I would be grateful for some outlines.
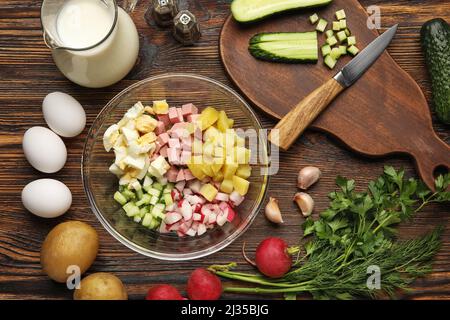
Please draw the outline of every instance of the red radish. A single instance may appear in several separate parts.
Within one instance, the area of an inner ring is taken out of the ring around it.
[[[182,205],[181,206],[181,212],[183,216],[183,218],[187,221],[192,219],[193,212],[191,207],[189,203],[187,201],[183,201]]]
[[[175,223],[169,226],[169,224],[167,227],[169,231],[178,231],[178,230],[182,223],[183,222],[179,221]]]
[[[202,215],[198,213],[194,213],[193,216],[193,220],[196,221],[201,221],[202,219]]]
[[[177,288],[174,287],[170,285],[164,284],[160,284],[162,285],[157,285],[149,289],[148,294],[147,292],[146,300],[184,300]]]
[[[224,193],[219,192],[219,194],[218,192],[215,198],[218,201],[227,202],[229,199],[229,195]]]
[[[203,224],[199,224],[197,232],[198,236],[200,236],[206,232],[206,226]]]
[[[223,226],[227,221],[227,215],[225,213],[221,212],[221,213],[217,215],[217,217],[216,221],[219,226]]]
[[[231,202],[232,202],[234,206],[238,206],[244,201],[244,197],[239,194],[238,192],[234,191],[229,195],[229,198]]]
[[[181,194],[177,189],[173,189],[171,192],[171,196],[174,201],[179,201],[181,198]]]
[[[236,212],[230,207],[229,207],[224,211],[227,216],[227,220],[230,222],[232,222],[236,216]]]
[[[184,188],[186,189],[183,189],[183,195],[192,195],[193,193],[194,192],[190,189],[188,188]]]
[[[195,204],[194,209],[193,208],[194,213],[200,213],[202,208],[202,205],[200,203],[196,203],[198,204]]]
[[[169,225],[171,225],[177,222],[182,218],[181,214],[180,214],[176,212],[170,212],[168,213],[167,213],[164,219],[164,222]]]
[[[166,222],[162,221],[159,228],[159,232],[162,233],[167,233],[169,232],[168,227],[165,223]]]
[[[268,277],[273,278],[279,278],[285,275],[290,269],[292,265],[292,260],[291,256],[287,253],[288,246],[285,241],[279,238],[273,237],[269,237],[261,242],[258,246],[256,250],[256,254],[255,261],[257,267],[259,271]]]
[[[186,232],[186,236],[187,235],[194,237],[196,235],[197,231],[191,228],[192,229],[190,229]]]
[[[222,293],[222,287],[221,280],[217,276],[206,270],[202,268],[198,268],[192,272],[188,280],[187,287],[187,291],[188,295],[191,300],[218,300]]]

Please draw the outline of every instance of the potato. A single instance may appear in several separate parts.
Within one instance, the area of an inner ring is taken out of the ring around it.
[[[119,278],[112,274],[108,273],[103,273],[95,273],[88,276],[83,279],[80,284],[80,289],[76,289],[73,296],[74,300],[127,300],[128,298],[127,292],[125,287]]]
[[[47,236],[42,246],[40,259],[43,270],[50,278],[57,282],[64,283],[71,274],[66,272],[68,267],[74,265],[79,266],[81,274],[85,272],[91,265],[95,259],[98,251],[99,243],[97,232],[90,226],[85,223],[77,221],[68,221],[60,224],[53,228]]]

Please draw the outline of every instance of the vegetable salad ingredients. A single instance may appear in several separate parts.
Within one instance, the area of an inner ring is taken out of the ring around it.
[[[274,281],[257,274],[245,274],[227,270],[235,264],[224,266],[210,266],[210,270],[223,277],[261,285],[257,287],[226,287],[225,291],[257,294],[280,293],[296,294],[309,291],[315,299],[350,299],[360,297],[375,298],[385,294],[393,296],[398,289],[406,289],[411,282],[431,271],[431,262],[440,247],[441,227],[417,239],[399,241],[395,236],[395,225],[409,218],[429,203],[437,202],[441,203],[450,201],[450,192],[446,191],[450,184],[450,174],[438,177],[435,182],[436,192],[429,191],[424,184],[412,178],[408,179],[404,177],[404,171],[397,171],[391,167],[386,167],[382,176],[370,183],[366,192],[355,192],[355,181],[338,177],[336,182],[340,190],[330,193],[331,204],[329,208],[322,212],[319,219],[315,221],[310,218],[303,224],[304,237],[313,237],[303,245],[305,253],[295,264],[295,268],[281,278]],[[375,265],[382,271],[381,288],[372,290],[367,286],[368,268]]]
[[[95,273],[88,276],[83,279],[80,284],[80,288],[75,290],[73,296],[74,300],[128,300],[128,295],[126,289],[122,282],[119,278],[112,274],[108,273],[98,272],[100,273]]]
[[[152,287],[149,290],[146,297],[146,300],[184,300],[177,288],[167,284],[161,284]]]
[[[318,58],[318,54],[317,50],[318,44],[316,32],[306,32],[302,33],[296,32],[289,33],[286,32],[282,33],[261,33],[256,35],[250,39],[249,48],[249,52],[256,58],[263,60],[288,63],[311,62],[316,62]]]
[[[319,180],[321,176],[321,172],[319,168],[310,166],[307,166],[300,170],[298,175],[297,182],[297,187],[303,190],[307,190]]]
[[[314,209],[314,200],[309,194],[301,192],[300,193],[296,193],[293,200],[298,206],[301,211],[303,216],[307,217],[311,215]]]
[[[316,7],[328,5],[333,0],[233,0],[231,7],[232,14],[235,20],[242,23],[254,22],[277,13],[298,9],[312,7]]]
[[[261,273],[270,278],[279,278],[285,275],[290,269],[292,265],[292,259],[288,251],[288,246],[284,240],[275,237],[271,237],[264,240],[259,244],[256,250],[255,258],[255,262],[258,269]]]
[[[202,268],[198,268],[192,272],[188,280],[187,287],[187,291],[188,295],[191,300],[218,300],[222,293],[222,287],[221,280],[214,274]]]
[[[283,221],[279,206],[278,205],[278,200],[274,198],[270,197],[269,201],[266,206],[265,209],[265,215],[268,220],[274,223],[278,224],[283,223]]]
[[[236,215],[235,208],[241,204],[250,187],[250,183],[247,179],[251,176],[250,150],[245,147],[245,140],[237,135],[233,127],[234,121],[228,118],[225,112],[208,106],[199,114],[196,106],[190,103],[177,108],[169,106],[166,101],[155,101],[152,107],[145,107],[139,102],[129,109],[121,121],[109,127],[104,134],[104,146],[107,151],[114,150],[115,160],[109,170],[119,178],[119,189],[113,196],[130,218],[148,228],[158,230],[162,233],[175,232],[180,236],[202,236],[208,229],[233,221]]]
[[[71,266],[77,266],[82,274],[89,268],[95,259],[98,251],[99,243],[97,232],[90,226],[85,223],[77,221],[69,221],[60,224],[53,228],[49,233],[43,243],[40,256],[41,264],[44,272],[52,279],[57,282],[64,283],[71,274],[67,272]]]
[[[421,30],[421,39],[422,47],[425,57],[432,82],[433,100],[434,108],[438,117],[443,123],[450,124],[450,27],[448,23],[442,19],[434,19],[425,23]]]

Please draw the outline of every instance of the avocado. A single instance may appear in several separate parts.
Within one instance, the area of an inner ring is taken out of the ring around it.
[[[432,82],[433,102],[434,108],[438,117],[443,123],[450,124],[450,26],[445,20],[439,18],[428,21],[424,24],[421,30],[421,43]]]

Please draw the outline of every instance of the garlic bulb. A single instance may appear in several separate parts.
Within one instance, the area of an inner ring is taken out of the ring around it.
[[[296,194],[295,195],[293,201],[296,202],[300,209],[304,217],[307,217],[311,215],[314,209],[314,201],[310,195],[306,193],[301,192]]]
[[[284,222],[282,218],[280,210],[278,204],[278,200],[274,198],[270,197],[269,201],[266,206],[265,209],[265,215],[268,220],[274,223],[279,224]]]
[[[297,182],[297,186],[302,190],[306,190],[320,179],[321,175],[321,171],[317,167],[307,166],[309,167],[304,167],[299,173]]]

